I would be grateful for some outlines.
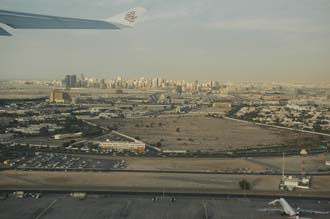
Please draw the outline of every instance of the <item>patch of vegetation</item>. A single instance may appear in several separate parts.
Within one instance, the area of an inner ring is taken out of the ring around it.
[[[251,185],[248,181],[244,179],[244,180],[239,181],[239,187],[243,190],[250,190],[251,189]]]
[[[84,133],[81,135],[84,137],[92,137],[100,135],[103,133],[102,129],[98,127],[90,125],[86,123],[81,120],[76,118],[76,117],[73,116],[66,119],[68,120],[65,121],[64,128],[59,132],[63,133],[75,133],[80,132]]]

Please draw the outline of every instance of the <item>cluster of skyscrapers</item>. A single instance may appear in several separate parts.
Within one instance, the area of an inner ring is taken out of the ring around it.
[[[142,77],[138,79],[131,79],[125,80],[119,76],[115,79],[105,80],[107,79],[99,79],[86,77],[83,75],[79,78],[75,75],[67,75],[62,81],[62,86],[67,88],[84,87],[88,87],[106,89],[106,88],[115,89],[135,89],[139,88],[160,89],[175,89],[179,93],[190,91],[192,92],[197,91],[201,91],[207,89],[211,89],[220,86],[220,83],[216,81],[212,81],[202,82],[196,81],[190,82],[183,80],[169,80],[162,78],[146,78]]]

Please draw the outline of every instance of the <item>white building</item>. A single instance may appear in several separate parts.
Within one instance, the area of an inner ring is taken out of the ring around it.
[[[145,151],[145,143],[144,143],[140,141],[112,141],[108,139],[106,140],[108,141],[100,142],[99,141],[99,146],[102,150],[109,151],[123,151],[125,150],[138,152],[140,153]]]
[[[77,138],[82,137],[83,132],[82,134],[82,132],[77,132],[79,133],[72,133],[62,134],[58,134],[53,136],[55,140],[58,140],[72,138]]]
[[[125,151],[123,150],[134,151],[139,153],[143,153],[145,150],[146,144],[143,142],[129,136],[123,134],[116,131],[111,131],[115,134],[122,137],[122,140],[114,140],[108,139],[105,141],[98,142],[99,146],[102,150],[109,151]]]
[[[284,176],[281,181],[280,188],[281,190],[286,189],[290,191],[292,191],[296,188],[305,189],[310,189],[310,178],[304,177],[299,177],[301,178],[289,176]]]

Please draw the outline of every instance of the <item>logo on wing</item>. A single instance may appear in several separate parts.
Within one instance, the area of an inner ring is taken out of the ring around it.
[[[136,11],[130,11],[126,14],[125,19],[126,21],[127,19],[127,21],[132,23],[136,21],[137,17],[136,15]]]

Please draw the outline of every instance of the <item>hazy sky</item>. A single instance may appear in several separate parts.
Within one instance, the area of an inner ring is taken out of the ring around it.
[[[324,0],[139,0],[0,0],[0,9],[90,19],[104,19],[137,6],[143,6],[148,10],[143,20],[134,29],[116,30],[12,30],[14,37],[0,37],[0,79],[60,79],[66,74],[82,74],[113,79],[117,75],[121,75],[125,78],[131,78],[157,76],[173,79],[213,79],[222,81],[233,80],[282,81],[330,82],[330,0]]]

